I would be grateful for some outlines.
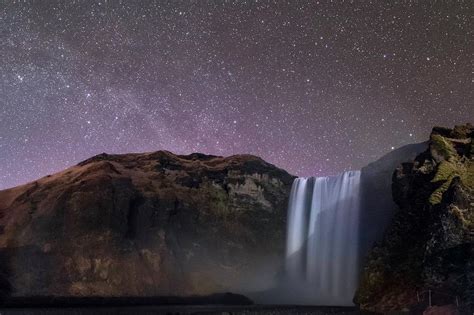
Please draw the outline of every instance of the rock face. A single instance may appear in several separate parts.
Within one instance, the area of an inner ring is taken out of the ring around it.
[[[361,169],[361,208],[359,220],[359,244],[361,253],[361,257],[364,257],[377,241],[381,240],[397,209],[397,205],[394,201],[392,195],[392,175],[394,171],[401,163],[412,160],[419,154],[425,151],[428,147],[428,142],[414,144],[410,144],[397,149],[390,152],[379,159],[369,164]]]
[[[246,155],[239,155],[226,158],[199,154],[180,156],[163,151],[145,154],[111,155],[101,154],[64,171],[29,184],[0,192],[0,289],[6,294],[16,297],[27,296],[143,296],[208,294],[213,292],[255,290],[266,288],[283,261],[288,197],[294,177],[257,157]]]
[[[402,164],[393,175],[393,197],[399,208],[381,242],[373,248],[366,261],[360,285],[355,300],[362,308],[374,311],[385,312],[391,310],[400,310],[425,301],[426,295],[421,293],[426,290],[434,290],[433,303],[437,303],[436,294],[452,301],[442,301],[441,304],[453,303],[456,295],[465,307],[474,304],[474,149],[473,141],[474,127],[469,125],[458,126],[453,129],[434,128],[429,143],[429,149],[417,156],[414,161]],[[418,303],[417,292],[420,298]]]

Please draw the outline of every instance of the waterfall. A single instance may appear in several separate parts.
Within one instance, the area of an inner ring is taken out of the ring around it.
[[[292,188],[289,205],[286,262],[286,274],[289,282],[301,292],[295,293],[304,303],[326,305],[353,305],[352,300],[358,283],[359,263],[359,243],[360,181],[361,175],[360,171],[348,171],[336,176],[322,177],[299,178],[294,181]]]

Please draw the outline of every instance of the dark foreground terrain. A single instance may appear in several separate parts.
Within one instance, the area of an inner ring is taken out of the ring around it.
[[[13,297],[3,301],[0,310],[0,315],[11,314],[102,314],[171,314],[175,315],[182,314],[360,314],[355,308],[339,307],[328,307],[281,305],[255,305],[252,300],[243,295],[226,292],[204,296],[190,296],[186,297],[168,296],[146,297],[48,297]]]
[[[337,314],[341,315],[348,314],[362,314],[354,308],[340,307],[325,307],[303,306],[293,306],[249,305],[245,306],[241,305],[236,306],[226,305],[198,305],[196,306],[182,305],[180,306],[138,306],[116,307],[93,307],[87,308],[83,307],[59,308],[12,308],[4,309],[0,308],[0,315],[15,314],[43,314],[48,315],[71,314],[79,315],[86,314],[98,314],[102,315],[109,314],[137,314],[141,315],[148,314],[171,314],[175,315],[190,314],[214,314],[231,315],[243,314],[247,315],[256,314],[280,315],[287,314],[316,314],[320,315],[327,314]]]

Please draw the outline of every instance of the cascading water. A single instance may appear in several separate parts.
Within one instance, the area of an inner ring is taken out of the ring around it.
[[[291,192],[288,216],[288,230],[286,260],[286,274],[293,287],[298,288],[300,299],[312,304],[331,305],[353,305],[352,301],[357,285],[359,269],[359,239],[360,185],[361,171],[348,171],[337,176],[327,177],[321,177],[299,178],[294,181]]]

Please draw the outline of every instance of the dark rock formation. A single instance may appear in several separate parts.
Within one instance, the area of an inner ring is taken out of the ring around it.
[[[293,176],[254,156],[239,155],[226,158],[199,154],[179,156],[163,151],[145,154],[111,155],[103,154],[96,156],[60,173],[46,177],[29,184],[0,192],[0,291],[13,297],[38,296],[98,296],[102,297],[203,295],[216,292],[264,289],[283,261],[286,225],[286,209]]]
[[[376,241],[381,241],[387,227],[390,223],[397,209],[397,205],[394,201],[392,195],[392,175],[394,171],[401,163],[412,160],[419,154],[425,151],[428,147],[428,142],[414,144],[410,144],[392,151],[366,166],[361,169],[361,208],[359,220],[360,224],[359,229],[359,243],[361,254],[363,258],[372,247]]]
[[[474,304],[474,147],[472,139],[474,135],[474,126],[468,125],[458,126],[453,129],[434,128],[430,138],[429,149],[416,157],[414,161],[402,164],[393,175],[393,197],[399,208],[386,232],[382,242],[373,248],[365,264],[360,286],[355,299],[362,308],[381,312],[403,309],[424,301],[425,291],[431,290],[445,297],[452,296],[451,304],[458,295],[460,303],[465,307]],[[432,302],[437,303],[435,297]]]

